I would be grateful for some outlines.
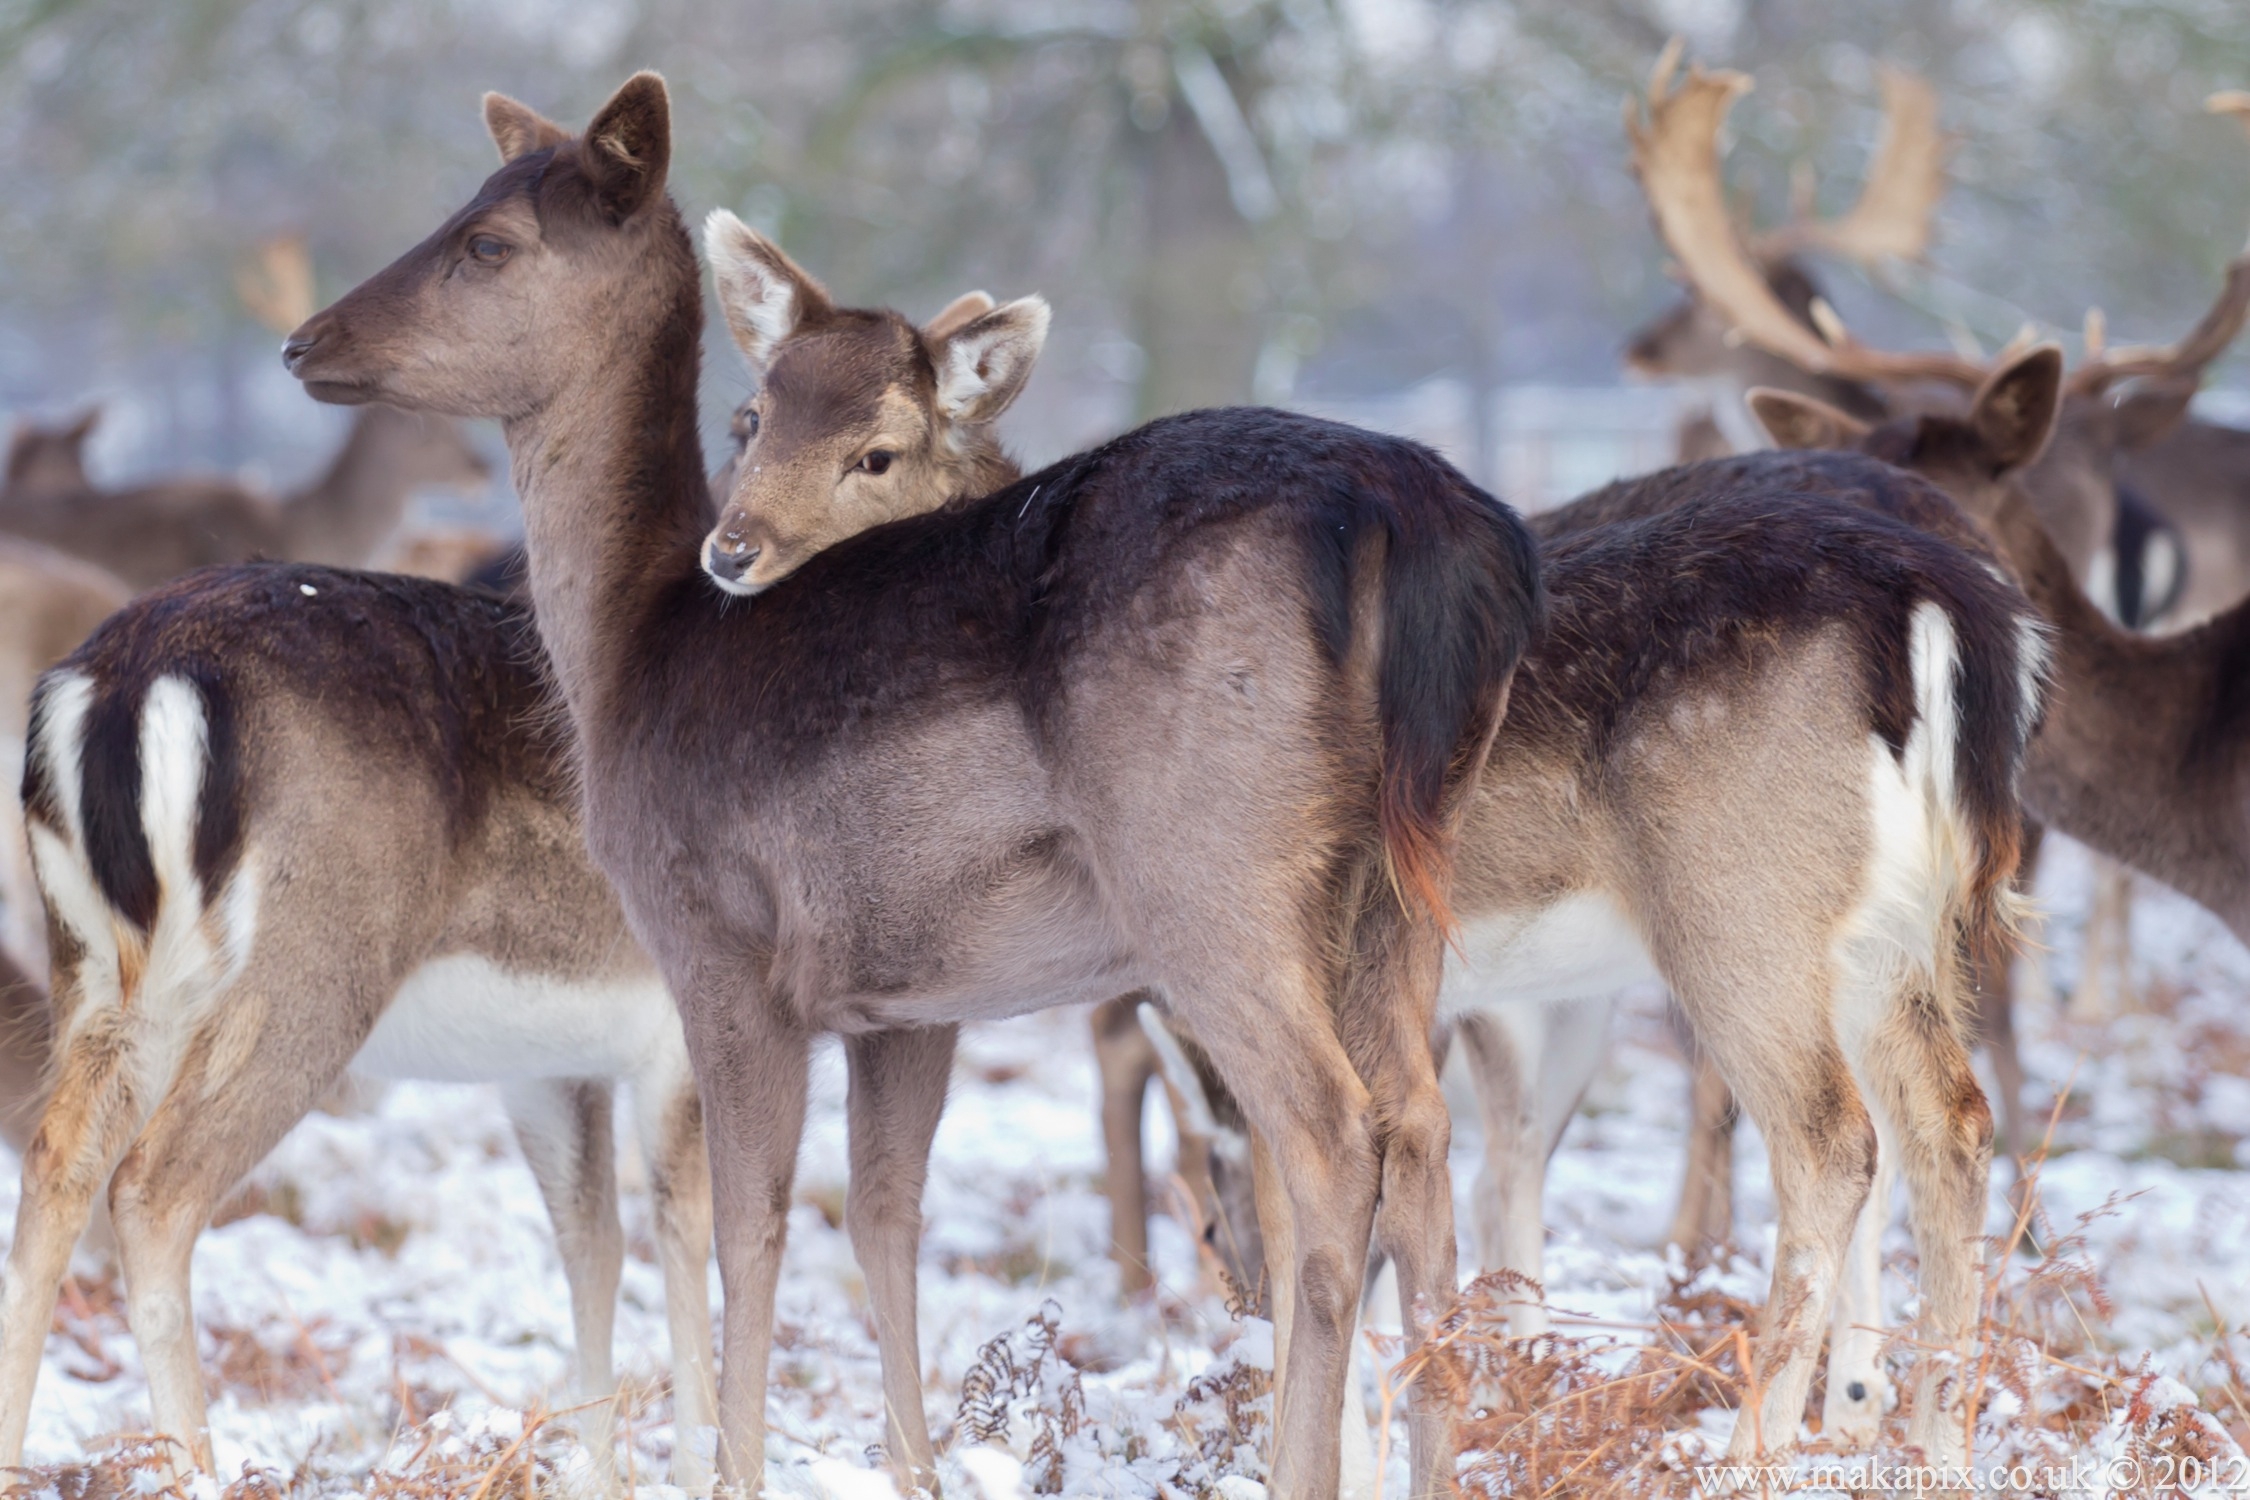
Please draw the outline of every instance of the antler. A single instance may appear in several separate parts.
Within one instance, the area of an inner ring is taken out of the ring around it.
[[[2118,381],[2136,378],[2191,387],[2199,382],[2207,366],[2227,350],[2250,319],[2250,249],[2229,262],[2220,294],[2195,328],[2184,338],[2171,346],[2141,346],[2102,350],[2099,339],[2090,337],[2085,359],[2071,377],[2068,388],[2075,394],[2095,395]],[[2216,93],[2205,102],[2207,111],[2234,115],[2250,129],[2250,94],[2239,90]],[[2098,312],[2089,312],[2089,330],[2097,326]]]
[[[289,334],[317,311],[314,278],[307,244],[302,234],[287,234],[266,239],[238,264],[235,279],[238,296],[251,315],[275,333]]]
[[[1753,239],[1751,248],[1761,261],[1805,249],[1822,249],[1869,266],[1886,259],[1920,260],[1928,248],[1933,215],[1946,189],[1945,166],[1952,142],[1938,127],[1939,105],[1935,90],[1919,76],[1885,65],[1878,74],[1883,100],[1883,128],[1858,200],[1844,215],[1830,219],[1804,219]]]
[[[1696,292],[1742,339],[1814,373],[1886,382],[1938,380],[1974,390],[1988,373],[1985,365],[1946,354],[1896,354],[1870,349],[1853,339],[1824,302],[1813,305],[1818,334],[1795,319],[1771,289],[1764,273],[1740,243],[1727,214],[1719,170],[1717,135],[1736,98],[1753,86],[1748,76],[1730,71],[1708,72],[1694,65],[1676,88],[1671,85],[1681,52],[1676,40],[1665,49],[1652,72],[1645,110],[1629,97],[1624,110],[1634,165],[1663,237]]]

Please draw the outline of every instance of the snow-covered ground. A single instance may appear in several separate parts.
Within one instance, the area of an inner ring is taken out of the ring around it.
[[[531,1413],[570,1406],[568,1298],[537,1194],[493,1093],[476,1087],[400,1086],[360,1117],[307,1119],[257,1172],[237,1216],[204,1235],[195,1257],[196,1299],[221,1473],[254,1465],[324,1494],[366,1491],[374,1470],[426,1470],[435,1457],[506,1451]],[[998,1438],[976,1444],[958,1430],[963,1381],[988,1342],[1007,1334],[1019,1365],[1037,1352],[1026,1323],[1051,1307],[1061,1353],[1079,1373],[1086,1420],[1060,1439],[1065,1494],[1205,1493],[1228,1470],[1257,1465],[1230,1433],[1222,1377],[1268,1356],[1264,1328],[1232,1318],[1183,1229],[1161,1217],[1153,1230],[1159,1297],[1125,1308],[1110,1263],[1084,1013],[1060,1012],[972,1030],[964,1042],[949,1113],[936,1143],[922,1261],[923,1368],[954,1494],[1004,1494],[1067,1405],[1056,1359]],[[2082,1306],[2087,1344],[2211,1390],[2214,1322],[2250,1323],[2250,1097],[2250,959],[2217,923],[2181,899],[2145,886],[2135,911],[2139,1010],[2097,1026],[2028,1007],[2019,1022],[2032,1077],[2048,1090],[2071,1080],[2042,1185],[2051,1220],[2067,1231],[2078,1219],[2115,1310]],[[839,1222],[845,1179],[842,1066],[834,1048],[821,1052],[780,1303],[770,1420],[776,1493],[857,1497],[892,1493],[869,1452],[882,1437],[876,1357],[863,1288]],[[1627,1015],[1613,1058],[1555,1159],[1548,1197],[1550,1300],[1560,1308],[1626,1324],[1650,1317],[1672,1270],[1657,1245],[1680,1173],[1686,1079],[1652,999]],[[147,1392],[111,1284],[88,1279],[66,1294],[34,1404],[27,1457],[34,1465],[68,1463],[148,1424]],[[625,1423],[633,1477],[652,1495],[671,1451],[662,1293],[642,1199],[632,1197],[616,1361],[634,1398]],[[2081,851],[2060,844],[2042,871],[2053,971],[2066,991],[2075,977],[2091,868]],[[1719,1279],[1756,1297],[1773,1234],[1762,1147],[1747,1129],[1738,1154],[1738,1220],[1746,1255]],[[585,1468],[552,1425],[531,1441],[566,1483]],[[1465,1191],[1477,1151],[1473,1113],[1461,1114],[1455,1180]],[[1154,1161],[1169,1159],[1168,1127],[1153,1110]],[[13,1220],[13,1174],[0,1191],[0,1223]],[[1997,1177],[1992,1228],[2007,1227]]]

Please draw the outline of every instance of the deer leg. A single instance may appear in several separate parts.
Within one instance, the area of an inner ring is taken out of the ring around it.
[[[194,1241],[226,1193],[301,1119],[348,1065],[367,1028],[341,1018],[375,1016],[377,999],[337,970],[307,975],[306,966],[291,964],[288,984],[274,983],[281,962],[261,962],[226,994],[224,1008],[191,1039],[172,1083],[116,1170],[110,1196],[128,1294],[128,1317],[149,1381],[155,1430],[185,1443],[196,1465],[208,1472],[212,1465],[205,1394],[194,1326],[190,1271]],[[338,998],[312,1007],[284,1000],[310,991]]]
[[[633,1077],[636,1126],[647,1173],[664,1280],[671,1354],[674,1434],[672,1477],[674,1484],[692,1494],[707,1493],[711,1486],[717,1398],[707,1271],[712,1253],[712,1187],[701,1110],[683,1046],[676,1040]]]
[[[1251,1142],[1251,1178],[1259,1223],[1273,1227],[1262,1238],[1268,1262],[1268,1286],[1274,1332],[1274,1373],[1278,1412],[1284,1372],[1288,1369],[1296,1290],[1296,1253],[1289,1199],[1271,1155],[1253,1131]],[[1360,1387],[1362,1340],[1358,1338],[1356,1315],[1345,1345],[1350,1352],[1338,1432],[1337,1500],[1380,1500],[1380,1480],[1377,1474],[1366,1407]],[[1274,1464],[1279,1464],[1278,1436]]]
[[[97,1198],[142,1122],[143,1107],[134,1091],[134,1040],[114,1010],[87,1017],[65,1043],[58,1073],[23,1156],[21,1196],[0,1299],[0,1469],[21,1465],[31,1403],[58,1292],[74,1246],[88,1222]]]
[[[1459,1293],[1457,1250],[1448,1159],[1452,1117],[1439,1083],[1432,1041],[1444,947],[1434,925],[1407,918],[1388,889],[1361,915],[1340,1012],[1355,1068],[1370,1090],[1382,1158],[1375,1235],[1396,1271],[1404,1342],[1410,1352],[1426,1337],[1427,1326]],[[1453,1492],[1452,1402],[1419,1381],[1407,1391],[1412,1496],[1419,1500]],[[1546,1134],[1541,1120],[1531,1148],[1537,1159],[1527,1210],[1537,1223]]]
[[[1142,1124],[1147,1085],[1157,1069],[1156,1052],[1142,1029],[1137,1012],[1142,997],[1136,994],[1106,1001],[1093,1009],[1090,1022],[1101,1087],[1101,1117],[1107,1164],[1107,1193],[1111,1216],[1112,1257],[1118,1266],[1120,1291],[1129,1297],[1148,1291],[1154,1283],[1148,1259],[1148,1223],[1147,1172],[1143,1153]]]
[[[533,1079],[508,1083],[501,1091],[520,1145],[542,1193],[556,1237],[570,1293],[575,1347],[576,1397],[590,1404],[580,1414],[581,1434],[604,1492],[615,1488],[613,1326],[623,1259],[623,1236],[617,1209],[612,1083],[607,1079]]]
[[[1947,1020],[1967,1010],[1966,995],[1934,1000],[1926,996],[1903,996],[1862,1047],[1860,1061],[1876,1106],[1884,1114],[1909,1191],[1920,1269],[1921,1342],[1927,1347],[1919,1362],[1908,1440],[1940,1465],[1967,1464],[1969,1454],[1961,1414],[1963,1392],[1959,1360],[1973,1331],[1980,1291],[1983,1224],[1988,1194],[1992,1116],[1961,1041]]]
[[[937,1489],[937,1479],[918,1366],[917,1261],[922,1229],[921,1206],[932,1139],[942,1116],[959,1028],[949,1025],[871,1033],[846,1039],[851,1174],[844,1216],[857,1261],[866,1277],[876,1327],[887,1413],[886,1437],[892,1464],[905,1488]]]
[[[1763,1329],[1755,1345],[1755,1382],[1762,1400],[1744,1402],[1729,1446],[1730,1461],[1745,1462],[1795,1447],[1837,1277],[1876,1169],[1878,1151],[1874,1123],[1832,1032],[1825,976],[1808,972],[1790,987],[1765,942],[1734,945],[1707,931],[1699,961],[1672,976],[1683,1006],[1768,1142],[1780,1223]]]
[[[805,1110],[810,1037],[750,983],[694,982],[693,973],[670,975],[674,995],[681,998],[689,1055],[693,1059],[710,1154],[715,1229],[723,1298],[723,1359],[718,1396],[717,1486],[728,1495],[757,1496],[763,1485],[765,1469],[765,1414],[776,1295]]]
[[[1309,979],[1282,992],[1271,977],[1289,966],[1259,963],[1223,975],[1207,964],[1200,977],[1210,988],[1172,987],[1174,1007],[1211,1055],[1220,1075],[1234,1087],[1271,1170],[1260,1174],[1261,1225],[1274,1275],[1277,1332],[1286,1328],[1286,1353],[1277,1345],[1277,1401],[1270,1492],[1280,1500],[1337,1493],[1340,1426],[1349,1349],[1364,1277],[1380,1170],[1367,1091],[1338,1041],[1332,1022]]]
[[[1544,1230],[1542,1204],[1545,1159],[1537,1109],[1536,1065],[1543,1019],[1537,1007],[1508,1007],[1464,1013],[1456,1026],[1475,1085],[1484,1134],[1483,1152],[1475,1187],[1475,1226],[1482,1269],[1512,1271],[1537,1284],[1543,1280]],[[1525,1290],[1513,1293],[1507,1314],[1510,1334],[1530,1337],[1545,1331],[1548,1319],[1540,1294]]]
[[[1896,1152],[1886,1144],[1879,1151],[1877,1172],[1848,1249],[1833,1314],[1822,1421],[1823,1434],[1858,1447],[1870,1447],[1877,1438],[1880,1420],[1891,1404],[1892,1385],[1878,1358],[1885,1338],[1886,1319],[1881,1294],[1881,1240],[1889,1225],[1896,1171]]]
[[[1738,1113],[1733,1093],[1706,1050],[1689,1038],[1691,1114],[1687,1157],[1679,1203],[1669,1233],[1669,1242],[1680,1246],[1692,1259],[1707,1255],[1733,1239],[1733,1145]]]

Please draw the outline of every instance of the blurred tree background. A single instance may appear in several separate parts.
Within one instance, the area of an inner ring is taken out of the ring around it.
[[[1218,401],[1364,395],[1447,374],[1481,394],[1518,382],[1611,383],[1627,330],[1675,298],[1626,161],[1618,108],[1673,33],[1701,60],[1751,71],[1758,89],[1736,110],[1729,179],[1763,221],[1786,214],[1793,172],[1809,171],[1825,210],[1849,201],[1877,128],[1875,65],[1893,61],[1933,80],[1958,147],[1931,264],[1893,297],[1844,266],[1823,268],[1849,321],[1888,342],[1937,343],[1941,310],[1995,344],[2028,317],[2068,330],[2096,303],[2124,339],[2171,338],[2201,311],[2250,224],[2250,140],[2200,107],[2211,90],[2250,85],[2250,6],[2236,0],[1206,0],[169,0],[0,0],[0,409],[54,413],[96,397],[111,402],[105,474],[202,464],[302,470],[332,439],[336,420],[300,395],[232,290],[234,266],[263,236],[308,235],[324,300],[388,261],[464,199],[493,163],[476,98],[495,87],[575,124],[632,68],[660,68],[676,91],[675,192],[692,218],[720,204],[771,230],[842,298],[926,313],[966,287],[1047,294],[1059,314],[1047,357],[1012,431],[1025,456],[1041,461],[1144,415]],[[707,399],[715,416],[747,386],[730,348],[713,338]],[[2250,378],[2240,353],[2215,378]]]

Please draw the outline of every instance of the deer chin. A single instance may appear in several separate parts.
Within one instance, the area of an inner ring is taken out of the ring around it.
[[[381,394],[371,382],[315,378],[302,378],[302,384],[307,394],[317,401],[327,404],[352,406],[369,404],[381,399]]]

